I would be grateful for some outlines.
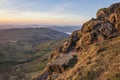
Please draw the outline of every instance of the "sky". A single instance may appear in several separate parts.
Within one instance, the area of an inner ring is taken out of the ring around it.
[[[104,7],[108,7],[112,4],[115,3],[120,2],[120,0],[0,0],[0,23],[3,24],[44,24],[61,25],[81,25],[85,22],[93,17],[95,17],[98,10],[99,9]]]

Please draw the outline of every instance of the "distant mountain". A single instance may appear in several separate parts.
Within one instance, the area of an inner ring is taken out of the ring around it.
[[[0,26],[0,30],[5,29],[18,28],[43,28],[41,27],[46,28],[47,28],[51,29],[62,32],[69,34],[71,34],[73,31],[81,29],[81,26],[66,26],[52,25],[24,25],[20,24],[22,25],[17,25],[5,24],[1,24]]]
[[[69,34],[71,34],[73,31],[81,29],[81,26],[45,26],[45,27],[55,30]]]
[[[61,38],[69,36],[68,35],[64,33],[56,31],[51,29],[45,28],[13,28],[15,29],[10,29],[0,30],[0,43],[5,43],[9,42],[14,43],[21,41],[28,42],[35,44],[38,44],[48,40],[53,40],[54,39],[55,40]]]

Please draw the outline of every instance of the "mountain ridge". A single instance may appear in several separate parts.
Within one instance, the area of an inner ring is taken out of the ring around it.
[[[19,40],[17,41],[21,40],[32,41],[34,42],[37,41],[35,42],[39,41],[44,41],[46,37],[46,41],[48,39],[57,39],[61,37],[67,37],[67,35],[61,32],[56,31],[48,28],[15,28],[13,29],[8,29],[0,30],[0,40],[5,40],[3,41],[8,40]],[[50,33],[49,37],[47,34],[49,34]],[[37,42],[39,43],[41,42]],[[55,35],[56,34],[58,35]]]
[[[81,30],[74,31],[70,36],[66,42],[58,49],[53,52],[50,57],[50,59],[47,66],[46,67],[40,74],[36,75],[36,76],[33,80],[77,80],[119,80],[120,78],[120,63],[119,65],[120,59],[120,41],[120,14],[120,3],[116,3],[107,8],[105,8],[99,9],[96,15],[96,18],[93,18],[87,22],[83,24]]]

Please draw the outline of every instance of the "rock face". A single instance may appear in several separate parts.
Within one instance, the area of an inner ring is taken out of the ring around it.
[[[70,68],[74,67],[74,66],[78,61],[77,62],[78,58],[79,60],[78,55],[81,56],[81,55],[75,53],[81,53],[82,55],[82,51],[86,48],[92,44],[98,43],[101,42],[105,42],[103,41],[108,40],[117,36],[119,36],[120,28],[120,3],[119,3],[111,5],[109,8],[103,8],[99,10],[98,11],[96,15],[97,18],[95,19],[93,18],[87,22],[83,24],[82,29],[77,31],[74,31],[69,38],[64,44],[61,48],[54,53],[53,53],[48,66],[48,71],[49,71],[51,76],[52,76],[54,72],[60,73],[58,74],[64,73]],[[51,77],[50,79],[56,79],[58,80],[56,76],[56,78]],[[83,80],[90,80],[88,79],[80,79]],[[59,80],[65,80],[63,79],[65,78],[61,79]],[[68,79],[71,80],[75,80],[73,79]],[[72,55],[70,55],[71,53],[72,51]],[[85,57],[85,61],[87,61],[86,59]],[[87,62],[88,64],[91,62]],[[75,58],[73,57],[76,56]],[[91,58],[86,58],[89,59]],[[74,65],[69,65],[72,64]],[[39,78],[38,80],[40,80]]]
[[[112,23],[108,21],[104,21],[96,19],[91,19],[91,20],[84,24],[81,30],[82,34],[82,36],[80,40],[78,41],[79,45],[79,47],[84,46],[82,47],[87,46],[95,42],[105,41],[103,40],[108,39],[112,37],[116,36],[117,32],[117,31]]]

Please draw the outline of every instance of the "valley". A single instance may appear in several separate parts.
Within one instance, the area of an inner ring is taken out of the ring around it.
[[[46,28],[25,28],[23,29],[9,29],[1,30],[0,33],[0,80],[28,80],[32,79],[33,75],[37,73],[43,69],[47,64],[48,58],[54,49],[58,48],[64,42],[68,35],[64,33],[53,30]]]

